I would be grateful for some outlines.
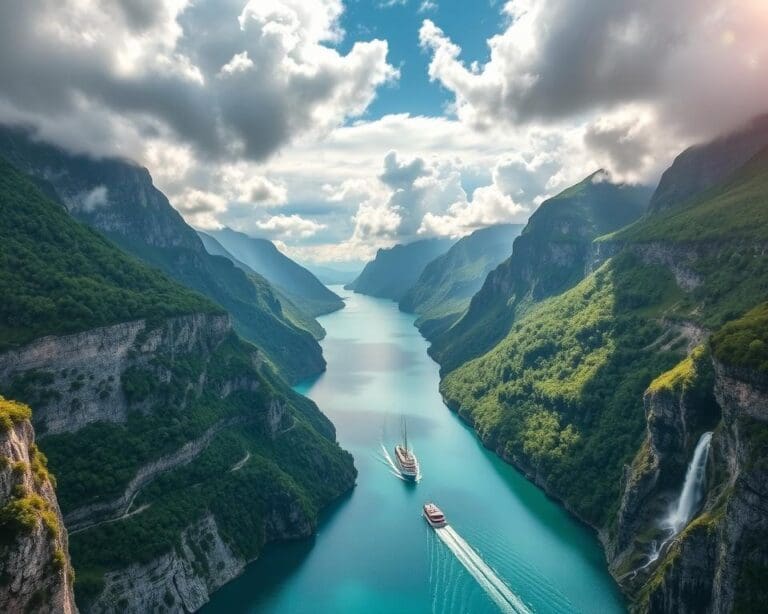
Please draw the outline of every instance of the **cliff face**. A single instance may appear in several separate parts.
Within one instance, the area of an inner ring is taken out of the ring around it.
[[[679,205],[725,180],[759,151],[768,141],[768,115],[753,120],[741,129],[708,143],[695,146],[684,151],[677,157],[671,167],[665,171],[651,199],[649,207],[650,211],[657,212]]]
[[[487,275],[511,254],[513,242],[524,226],[517,224],[507,224],[482,228],[459,240],[444,254],[436,258],[425,267],[418,280],[399,301],[400,310],[420,314],[415,324],[427,339],[432,339],[449,328],[467,308],[473,296],[482,286]]]
[[[45,458],[36,446],[34,430],[26,417],[17,413],[22,408],[28,416],[29,409],[0,397],[0,493],[0,585],[0,612],[45,612],[69,614],[77,612],[72,589],[73,573],[69,558],[67,534],[62,519],[51,478],[46,469]]]
[[[425,239],[402,245],[397,245],[391,248],[378,250],[374,260],[368,262],[358,277],[344,287],[362,294],[399,301],[417,281],[427,264],[448,251],[454,241],[446,239]]]
[[[304,537],[312,534],[320,508],[352,486],[356,475],[350,457],[335,444],[333,427],[311,402],[292,393],[270,370],[257,350],[235,337],[228,315],[195,314],[150,322],[141,320],[64,336],[49,336],[0,356],[0,386],[41,404],[35,422],[45,434],[40,442],[59,478],[60,501],[70,536],[74,566],[78,570],[77,597],[81,610],[96,612],[148,611],[162,607],[195,610],[219,587],[239,574],[268,541]]]
[[[36,407],[34,418],[36,430],[42,435],[76,431],[94,421],[124,422],[130,408],[122,382],[123,375],[131,369],[146,369],[159,353],[171,355],[197,353],[208,356],[232,330],[229,316],[216,314],[195,314],[166,320],[159,324],[140,320],[63,336],[50,336],[39,339],[20,349],[0,354],[0,388],[25,399]],[[170,380],[170,373],[165,373],[162,378]]]
[[[649,391],[647,396],[648,418],[648,438],[627,476],[616,529],[608,550],[612,571],[627,592],[635,597],[637,610],[655,612],[722,612],[759,610],[768,595],[760,579],[768,569],[768,554],[764,546],[768,537],[768,390],[764,377],[739,369],[733,369],[707,357],[705,368],[711,368],[714,374],[710,389],[720,416],[715,424],[707,470],[706,489],[700,508],[691,521],[678,535],[670,538],[662,527],[662,519],[682,484],[682,471],[690,458],[694,433],[711,427],[714,415],[703,398],[693,399],[688,390]],[[654,546],[663,545],[657,559],[653,558]]]

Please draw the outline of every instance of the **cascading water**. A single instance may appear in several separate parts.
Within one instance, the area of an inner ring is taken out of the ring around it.
[[[666,538],[659,544],[655,539],[652,543],[651,551],[647,555],[647,559],[644,564],[625,575],[634,577],[638,573],[651,566],[662,556],[666,547],[689,522],[697,510],[703,496],[706,467],[712,434],[712,432],[704,432],[700,438],[697,444],[692,458],[687,470],[682,490],[674,508],[662,522],[662,527],[666,532]]]
[[[705,432],[700,438],[695,449],[693,457],[687,470],[683,487],[675,508],[666,520],[666,524],[675,535],[685,527],[691,519],[702,499],[706,467],[712,434],[712,432]]]

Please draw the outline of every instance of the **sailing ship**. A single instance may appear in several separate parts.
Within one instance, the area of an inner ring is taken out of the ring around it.
[[[395,455],[395,462],[398,470],[403,478],[409,481],[416,481],[419,476],[419,465],[416,457],[412,450],[408,448],[407,431],[407,427],[405,419],[403,419],[402,427],[403,435],[403,440],[402,444],[397,444],[394,449]]]

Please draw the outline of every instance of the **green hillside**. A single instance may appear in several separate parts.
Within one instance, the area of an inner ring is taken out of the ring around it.
[[[482,287],[473,298],[467,311],[455,325],[434,340],[430,351],[446,373],[468,360],[487,352],[507,334],[513,321],[534,304],[548,297],[557,295],[578,283],[583,278],[591,256],[591,242],[596,237],[624,226],[640,217],[644,211],[651,191],[644,187],[612,184],[601,170],[543,203],[533,214],[519,237],[515,239],[511,256],[488,275]]]
[[[104,574],[171,553],[180,546],[183,530],[211,514],[229,548],[249,561],[257,556],[267,540],[282,538],[270,528],[275,519],[286,519],[288,534],[305,535],[316,526],[320,509],[352,486],[356,475],[351,456],[337,445],[333,426],[311,401],[293,392],[262,358],[263,353],[231,332],[209,352],[196,349],[186,353],[142,346],[144,337],[139,336],[128,354],[138,361],[124,370],[117,381],[130,407],[126,422],[94,421],[72,432],[40,436],[39,443],[58,479],[58,496],[64,515],[86,504],[112,500],[120,496],[139,470],[212,432],[210,441],[192,461],[163,472],[137,493],[135,515],[101,524],[92,523],[82,532],[70,532],[69,543],[76,575],[76,597],[85,610],[104,586]],[[200,312],[223,313],[221,308],[123,252],[93,230],[78,222],[9,164],[0,159],[0,280],[5,291],[0,332],[4,349],[43,335],[82,331],[109,324],[146,318],[150,328],[164,325],[167,317]],[[21,400],[43,397],[37,383],[61,377],[61,373],[24,372]],[[220,274],[238,270],[225,258],[216,258]],[[278,301],[262,307],[280,311]],[[238,472],[230,469],[247,456]]]
[[[358,277],[345,287],[359,293],[381,298],[386,298],[399,301],[418,280],[427,264],[448,251],[454,241],[449,239],[435,238],[416,241],[411,243],[378,250],[374,260],[368,262]]]
[[[687,341],[673,325],[677,321],[693,322],[712,330],[764,301],[768,293],[768,255],[760,248],[768,237],[767,194],[768,170],[762,153],[721,187],[679,209],[650,214],[623,231],[600,240],[619,253],[575,287],[530,309],[493,350],[450,373],[443,382],[443,391],[450,404],[475,425],[482,438],[507,458],[527,468],[539,481],[595,526],[606,526],[618,504],[623,466],[632,460],[642,441],[644,429],[643,392],[649,383],[684,356]],[[725,326],[713,339],[715,353],[733,363],[761,367],[765,360],[762,334],[755,331],[764,323],[764,309],[760,308],[739,321]],[[673,270],[647,252],[648,240],[657,243],[687,266],[696,280],[692,287],[679,287]],[[741,220],[752,221],[748,230]]]
[[[300,309],[313,316],[325,314],[343,308],[343,301],[318,280],[312,273],[280,252],[271,241],[252,237],[228,228],[209,232],[230,254],[266,279],[279,290]]]
[[[224,257],[231,261],[238,268],[245,272],[256,288],[263,304],[268,304],[270,300],[270,295],[274,295],[280,303],[282,314],[292,324],[309,332],[319,341],[325,336],[325,332],[319,322],[307,312],[300,309],[286,296],[280,290],[273,286],[262,276],[230,254],[216,239],[205,233],[197,231],[207,252],[212,255]]]
[[[97,233],[71,218],[65,209],[45,196],[34,184],[0,158],[0,285],[4,298],[0,307],[0,349],[7,349],[47,334],[72,333],[128,320],[144,318],[155,319],[196,312],[221,310],[203,297],[173,282],[160,272],[150,269],[118,249]]]
[[[768,226],[768,208],[766,202],[768,191],[768,148],[763,148],[744,165],[718,185],[710,188],[699,195],[672,208],[662,210],[646,217],[637,223],[601,239],[603,241],[622,241],[645,242],[673,240],[677,242],[698,243],[726,240],[731,241],[759,241],[765,238],[765,230]]]
[[[523,225],[504,224],[478,230],[456,242],[446,253],[432,261],[426,266],[415,285],[410,288],[400,301],[399,305],[402,310],[419,314],[416,324],[424,335],[429,339],[450,327],[467,308],[473,295],[480,289],[488,273],[511,254],[513,241],[523,229]]]
[[[93,525],[87,530],[70,535],[70,549],[76,573],[76,596],[81,607],[85,607],[103,590],[105,572],[121,570],[134,563],[144,564],[179,547],[184,529],[211,514],[226,543],[238,555],[250,560],[258,556],[266,541],[280,538],[270,524],[277,517],[286,519],[286,531],[307,531],[289,526],[292,520],[315,528],[320,510],[353,485],[356,473],[350,456],[335,443],[333,427],[312,402],[292,391],[266,367],[254,368],[254,348],[232,335],[209,356],[157,356],[156,361],[171,370],[173,386],[167,384],[159,371],[144,370],[141,374],[143,395],[132,397],[137,404],[150,400],[150,411],[134,411],[124,425],[97,421],[72,434],[51,435],[39,441],[58,480],[59,501],[64,515],[93,502],[115,500],[139,470],[215,429],[209,444],[192,461],[162,473],[139,492],[131,508],[141,512],[119,521]],[[252,385],[223,397],[216,392],[229,382],[248,380]],[[202,375],[206,381],[206,388],[196,397],[186,392]],[[275,426],[271,408],[276,402],[285,409]],[[126,372],[122,379],[124,389],[134,376]]]
[[[25,130],[0,126],[0,154],[18,169],[31,176],[64,205],[71,215],[100,232],[126,252],[159,269],[178,282],[203,294],[231,314],[237,331],[246,339],[258,345],[272,364],[287,380],[294,382],[320,373],[326,368],[320,347],[312,335],[284,316],[278,300],[264,283],[256,284],[225,258],[209,256],[195,232],[154,185],[148,171],[129,161],[113,158],[96,159],[70,153],[56,147],[33,140]]]

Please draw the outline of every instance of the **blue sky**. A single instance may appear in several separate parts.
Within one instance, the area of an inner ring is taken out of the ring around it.
[[[389,45],[388,62],[401,70],[399,80],[381,88],[363,118],[373,120],[389,113],[405,113],[436,116],[444,114],[445,106],[453,100],[452,94],[435,82],[430,82],[428,75],[430,55],[419,47],[419,29],[424,19],[432,19],[462,50],[461,58],[468,63],[475,61],[482,63],[488,61],[489,51],[486,40],[503,30],[505,20],[500,13],[500,3],[493,0],[469,2],[465,0],[434,0],[430,9],[421,11],[422,0],[407,0],[388,3],[382,0],[348,0],[340,22],[347,35],[338,47],[342,53],[347,53],[355,41],[376,38],[387,40]]]

